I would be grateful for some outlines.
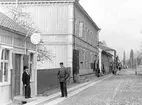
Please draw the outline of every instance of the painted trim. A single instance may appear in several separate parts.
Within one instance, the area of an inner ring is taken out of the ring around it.
[[[7,86],[11,84],[11,80],[10,82],[11,76],[12,62],[12,56],[11,58],[12,50],[11,51],[12,47],[1,45],[0,46],[0,56],[1,58],[2,50],[6,48],[7,49],[9,50],[9,54],[8,65],[8,75],[6,83],[5,81],[0,82],[0,86],[3,86],[1,87],[6,86]],[[0,68],[1,66],[1,61],[2,61],[0,57]],[[4,79],[4,75],[2,79],[3,81]]]
[[[23,95],[23,84],[22,80],[23,68],[23,56],[24,58],[23,54],[20,54],[20,58],[21,62],[20,67],[21,65],[20,70],[20,79],[21,77],[20,86],[20,95]]]
[[[8,46],[4,45],[0,45],[2,48],[11,49],[13,49],[13,47]]]
[[[32,50],[28,50],[29,53],[36,53],[36,51]]]
[[[51,3],[72,3],[77,1],[75,0],[68,0],[70,1],[66,0],[62,0],[48,1],[32,1],[28,0],[30,1],[19,1],[19,3],[13,2],[15,1],[7,2],[9,1],[3,2],[0,3],[2,4],[38,4]]]

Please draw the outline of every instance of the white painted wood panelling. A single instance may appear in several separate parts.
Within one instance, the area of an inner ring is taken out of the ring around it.
[[[51,35],[53,36],[46,35],[48,36],[45,35],[41,37],[43,38],[42,39],[45,44],[50,43],[50,44],[59,43],[67,43],[68,41],[68,36],[66,35],[57,35],[55,36]]]
[[[2,85],[4,86],[0,86],[0,105],[6,105],[4,104],[10,102],[11,98],[10,100],[11,93],[10,95],[11,91],[10,93],[10,85]]]
[[[71,29],[70,28],[70,27],[68,28],[68,23],[70,21],[69,18],[71,18],[73,14],[72,12],[73,11],[68,9],[73,9],[73,7],[69,5],[73,5],[72,4],[62,3],[52,3],[48,4],[47,2],[47,5],[31,5],[25,6],[24,11],[25,11],[29,12],[35,24],[35,26],[37,26],[41,32],[41,33],[46,34],[56,34],[60,33],[64,34],[68,33],[68,29]]]
[[[67,45],[45,45],[47,46],[47,50],[51,51],[53,57],[51,57],[52,61],[48,60],[45,60],[43,64],[42,64],[38,62],[38,66],[37,69],[44,69],[59,68],[60,67],[59,63],[62,62],[64,62],[64,65],[67,66]]]

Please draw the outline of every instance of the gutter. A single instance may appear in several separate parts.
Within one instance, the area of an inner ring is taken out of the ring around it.
[[[13,32],[11,33],[17,34],[22,36],[26,36],[26,34],[15,30],[11,29],[7,27],[4,27],[0,25],[0,28],[6,31]],[[30,37],[29,35],[28,37]]]

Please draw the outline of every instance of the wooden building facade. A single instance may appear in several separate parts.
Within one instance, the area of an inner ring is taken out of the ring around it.
[[[23,11],[27,12],[31,15],[32,19],[37,27],[38,27],[42,36],[43,41],[47,48],[47,49],[51,51],[53,55],[52,61],[45,60],[43,64],[39,64],[38,68],[39,70],[52,69],[59,68],[59,62],[64,62],[65,67],[70,67],[72,71],[72,74],[77,72],[81,75],[84,74],[93,73],[93,71],[91,67],[91,63],[97,58],[98,54],[98,50],[99,30],[100,30],[98,27],[88,14],[79,3],[78,0],[18,0],[18,5],[23,7]],[[3,6],[10,5],[15,5],[15,1],[13,0],[4,0],[2,4]],[[74,67],[75,71],[73,71]]]
[[[36,46],[31,43],[29,37],[25,38],[27,31],[22,27],[17,24],[7,16],[0,12],[0,104],[4,105],[10,102],[14,97],[18,96],[23,95],[23,85],[22,80],[23,66],[29,66],[31,75],[31,83],[32,97],[34,94],[35,96],[37,92],[36,85],[37,85],[36,82],[37,75],[35,74],[37,73],[36,68]]]

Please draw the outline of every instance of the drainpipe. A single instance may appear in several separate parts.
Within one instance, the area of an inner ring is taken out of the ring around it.
[[[99,64],[100,74],[102,71],[102,62],[101,64],[102,60],[102,51],[99,47]]]
[[[99,31],[98,29],[97,35],[97,39],[98,43],[97,41],[98,53],[99,64],[100,74],[102,70],[101,69],[101,55],[102,51],[99,47],[99,33],[101,29]]]
[[[116,51],[114,49],[114,62],[113,67],[115,71],[116,68]]]

